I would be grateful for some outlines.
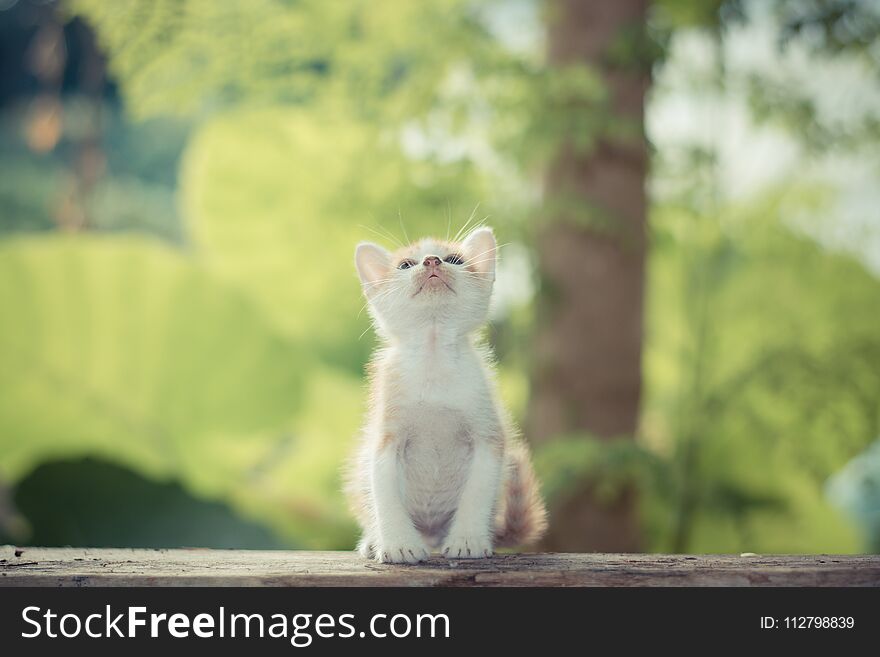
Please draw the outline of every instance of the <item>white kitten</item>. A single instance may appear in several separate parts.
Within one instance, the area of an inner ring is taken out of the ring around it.
[[[370,364],[371,398],[361,443],[350,472],[348,492],[363,532],[358,548],[363,555],[381,562],[415,562],[425,559],[435,547],[448,558],[476,558],[490,556],[494,546],[519,544],[537,540],[546,528],[546,514],[525,446],[516,436],[498,396],[487,349],[476,346],[474,333],[485,323],[495,275],[496,241],[490,228],[478,228],[459,244],[426,238],[393,254],[377,245],[363,242],[356,247],[355,261],[375,327],[383,343]]]

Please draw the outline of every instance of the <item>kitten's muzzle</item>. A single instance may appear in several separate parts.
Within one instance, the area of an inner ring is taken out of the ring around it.
[[[425,257],[422,263],[427,273],[426,283],[434,279],[436,279],[442,282],[450,289],[452,289],[441,272],[442,261],[438,256],[430,255]]]
[[[455,294],[455,291],[446,279],[446,277],[443,273],[445,270],[441,268],[442,261],[437,255],[428,255],[423,260],[424,273],[416,277],[421,281],[418,289],[413,296],[418,295],[432,279],[436,279],[432,285],[438,285],[437,280]]]

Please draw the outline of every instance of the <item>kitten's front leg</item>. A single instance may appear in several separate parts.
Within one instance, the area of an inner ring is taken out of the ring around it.
[[[458,506],[449,531],[440,552],[448,558],[481,558],[491,556],[493,552],[492,541],[494,518],[502,465],[502,454],[498,446],[486,440],[476,440],[469,473],[461,494]]]
[[[384,445],[380,446],[375,456],[372,471],[372,487],[375,507],[378,535],[375,550],[375,559],[380,562],[389,563],[414,563],[426,559],[429,555],[428,548],[423,538],[415,528],[401,498],[397,452],[392,441],[385,441]]]

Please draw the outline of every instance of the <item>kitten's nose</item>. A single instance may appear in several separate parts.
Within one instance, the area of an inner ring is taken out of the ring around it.
[[[431,255],[432,256],[426,256],[422,264],[426,267],[439,267],[441,263],[441,259],[439,257]]]

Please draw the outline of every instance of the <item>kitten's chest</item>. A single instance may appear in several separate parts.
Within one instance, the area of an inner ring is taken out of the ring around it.
[[[395,392],[395,403],[403,407],[416,407],[436,409],[450,409],[467,415],[486,397],[487,391],[486,381],[478,361],[466,354],[427,351],[423,353],[403,354],[397,362],[397,384]]]
[[[432,546],[436,546],[442,538],[454,513],[461,490],[465,480],[473,450],[473,439],[468,421],[462,414],[452,409],[427,406],[406,408],[401,415],[402,424],[398,455],[402,476],[402,488],[405,493],[406,508],[415,525]]]

